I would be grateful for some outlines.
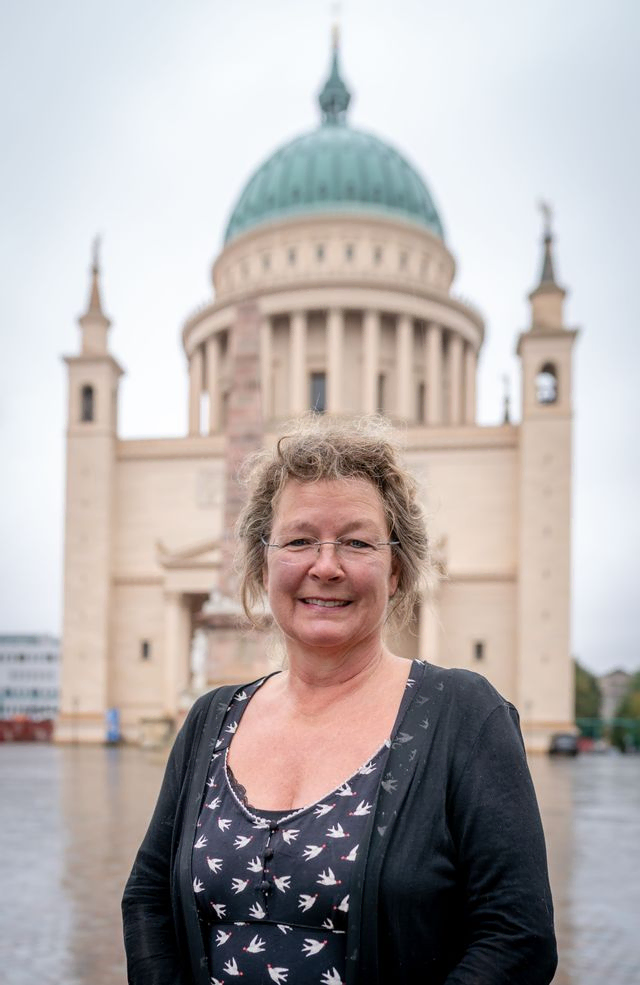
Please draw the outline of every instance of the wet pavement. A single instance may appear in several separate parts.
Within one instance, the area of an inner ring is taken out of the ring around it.
[[[130,748],[87,748],[24,744],[0,745],[0,872],[3,876],[0,909],[0,980],[7,985],[121,985],[126,982],[121,936],[120,901],[123,885],[150,815],[163,770],[166,753]],[[546,829],[560,951],[560,966],[553,985],[638,985],[640,976],[640,757],[611,756],[556,761],[537,756],[530,761]]]

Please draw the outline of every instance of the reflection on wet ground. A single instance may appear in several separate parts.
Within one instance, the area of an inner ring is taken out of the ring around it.
[[[14,985],[120,985],[126,981],[121,940],[120,901],[123,885],[150,815],[162,775],[166,753],[130,748],[89,748],[18,744],[0,746],[0,776],[2,795],[0,806],[0,869],[2,873],[0,966],[2,981]],[[640,757],[601,756],[556,761],[536,756],[531,763],[547,836],[561,959],[554,985],[631,985],[640,981]]]

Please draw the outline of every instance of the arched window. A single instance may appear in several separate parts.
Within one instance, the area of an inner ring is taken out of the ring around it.
[[[536,397],[537,403],[544,404],[552,404],[558,401],[558,380],[556,368],[553,363],[545,363],[535,377]]]
[[[81,422],[92,422],[94,419],[94,388],[90,385],[83,385],[81,393]]]

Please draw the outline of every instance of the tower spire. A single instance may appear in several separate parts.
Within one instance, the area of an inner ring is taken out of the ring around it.
[[[566,292],[558,283],[555,275],[553,249],[554,239],[552,231],[552,210],[549,204],[541,201],[539,207],[543,217],[543,253],[540,279],[538,284],[529,296],[532,308],[532,329],[537,330],[554,329],[563,327],[563,306]]]
[[[96,236],[92,245],[91,281],[88,304],[86,311],[79,319],[82,336],[82,353],[107,353],[107,333],[111,323],[103,311],[100,290],[100,265],[99,261],[100,237]]]
[[[335,23],[332,29],[332,60],[329,76],[319,95],[319,103],[322,111],[324,124],[334,124],[344,122],[351,99],[351,94],[340,74],[339,59],[339,25]]]
[[[547,202],[541,201],[539,207],[543,217],[544,227],[544,246],[543,261],[540,282],[540,287],[544,284],[556,285],[552,249],[553,243],[552,222],[553,214],[551,206]]]
[[[102,307],[99,282],[100,274],[99,255],[101,242],[101,238],[99,235],[94,238],[92,246],[92,252],[91,283],[88,307],[86,314],[105,316]]]

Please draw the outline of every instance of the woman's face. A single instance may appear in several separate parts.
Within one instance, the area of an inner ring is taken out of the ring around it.
[[[291,554],[274,548],[266,549],[264,583],[274,618],[285,637],[290,656],[302,650],[345,655],[358,648],[379,645],[389,599],[395,592],[398,582],[397,565],[390,547],[383,547],[367,556],[344,556],[331,544],[324,544],[320,549]],[[372,544],[389,541],[389,535],[381,498],[375,487],[363,478],[312,482],[288,481],[278,500],[269,543],[281,545],[303,540],[366,542]]]

